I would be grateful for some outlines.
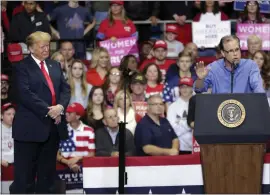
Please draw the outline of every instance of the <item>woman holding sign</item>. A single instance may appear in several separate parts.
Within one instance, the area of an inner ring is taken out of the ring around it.
[[[102,21],[98,30],[97,37],[97,39],[101,40],[105,40],[110,39],[115,40],[118,38],[123,38],[135,36],[137,37],[138,35],[136,28],[134,24],[131,20],[127,18],[124,7],[123,8],[124,2],[125,1],[111,1],[110,4],[110,8],[108,12],[108,18]]]

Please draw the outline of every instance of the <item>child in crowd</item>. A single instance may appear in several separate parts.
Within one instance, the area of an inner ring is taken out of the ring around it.
[[[106,96],[106,101],[107,105],[112,107],[113,105],[115,96],[118,91],[122,89],[123,85],[122,73],[118,67],[114,67],[109,71],[109,75],[108,73],[104,86],[103,84],[103,88]]]
[[[86,125],[81,122],[80,118],[84,116],[85,112],[84,107],[80,104],[75,102],[67,107],[66,112],[66,119],[68,123],[68,133],[69,139],[60,142],[59,150],[57,156],[57,160],[61,163],[66,164],[72,171],[80,173],[81,169],[78,163],[80,161],[85,157],[91,157],[95,155],[95,139],[94,130],[90,127]]]
[[[15,109],[14,105],[10,103],[5,103],[7,104],[2,105],[1,112],[1,153],[2,151],[1,160],[1,165],[5,167],[8,167],[9,163],[13,163],[14,161],[14,142],[12,136],[12,125],[15,113]]]
[[[100,128],[104,127],[104,123],[102,122],[104,115],[104,110],[106,106],[105,101],[105,96],[102,87],[98,87],[94,86],[91,91],[89,97],[87,109],[87,115],[85,116],[85,120],[84,120],[86,124],[92,127],[95,131]]]
[[[193,82],[192,78],[188,77],[184,77],[180,79],[179,84],[180,95],[178,99],[169,106],[167,114],[167,118],[172,126],[179,140],[180,146],[179,145],[180,154],[187,154],[191,153],[192,149],[192,129],[188,126],[187,121],[189,103],[189,99],[192,97],[193,89]]]
[[[184,49],[184,45],[180,42],[176,40],[176,38],[178,35],[178,29],[176,25],[170,24],[166,26],[166,31],[165,40],[167,44],[168,48],[168,52],[167,57],[170,58],[177,58],[179,53],[183,51]]]
[[[71,90],[71,95],[70,104],[74,102],[77,102],[83,105],[84,109],[85,108],[87,107],[89,94],[92,87],[92,85],[91,85],[86,82],[86,78],[84,68],[84,64],[79,60],[74,60],[70,68],[70,70],[68,73],[68,82],[70,86]]]
[[[196,73],[191,72],[190,68],[192,64],[192,56],[189,54],[191,53],[183,52],[179,54],[179,55],[177,64],[179,68],[179,73],[173,77],[169,79],[168,80],[165,84],[165,86],[163,92],[163,98],[164,100],[167,104],[167,106],[176,100],[179,96],[179,79],[183,78],[184,77],[189,77],[193,79],[193,81],[195,81],[197,77]]]
[[[162,82],[162,74],[159,68],[156,64],[152,63],[151,63],[147,65],[143,71],[143,75],[144,75],[147,81],[147,83],[145,91],[145,98],[147,99],[152,95],[159,94],[162,96],[163,89],[164,85],[160,82]]]

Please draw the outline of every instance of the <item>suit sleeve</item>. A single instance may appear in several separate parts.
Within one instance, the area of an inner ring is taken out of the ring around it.
[[[15,67],[16,81],[15,79],[16,85],[17,95],[19,96],[18,98],[19,103],[23,104],[24,106],[35,114],[40,118],[44,118],[47,114],[49,110],[48,107],[50,106],[33,92],[30,89],[29,80],[29,76],[26,69],[27,65],[22,62],[13,67],[14,69]]]
[[[60,104],[66,109],[67,105],[68,106],[71,96],[70,87],[66,81],[64,77],[63,73],[60,67],[61,67],[60,64],[57,64],[57,65],[59,68],[61,72],[60,83],[61,81],[60,88],[60,98],[58,103]]]

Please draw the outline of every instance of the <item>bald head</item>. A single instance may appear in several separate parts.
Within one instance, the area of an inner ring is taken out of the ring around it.
[[[184,52],[189,52],[192,56],[193,60],[195,60],[198,56],[198,48],[196,44],[191,42],[189,43],[185,46]]]
[[[109,108],[104,111],[104,116],[103,123],[108,127],[111,129],[118,129],[118,124],[119,120],[118,115],[116,110],[112,108]]]

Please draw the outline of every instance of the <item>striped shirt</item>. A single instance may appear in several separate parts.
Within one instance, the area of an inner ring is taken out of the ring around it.
[[[64,141],[60,141],[59,151],[60,150],[62,156],[66,158],[73,157],[84,156],[88,156],[90,152],[95,152],[95,139],[94,130],[90,127],[86,125],[81,122],[81,123],[77,129],[73,129],[68,123],[68,134],[69,138],[68,139]]]

